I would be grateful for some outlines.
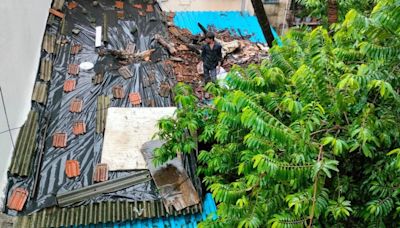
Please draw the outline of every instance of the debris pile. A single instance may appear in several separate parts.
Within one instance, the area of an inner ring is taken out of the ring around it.
[[[172,65],[177,82],[183,82],[190,83],[194,85],[199,85],[203,82],[201,58],[201,47],[205,44],[203,35],[194,35],[188,30],[175,27],[172,22],[174,16],[172,12],[167,15],[168,20],[169,42],[157,35],[155,39],[168,50],[171,56],[165,63]],[[217,31],[212,27],[208,29],[216,34],[216,41],[222,45],[223,62],[222,67],[228,72],[233,65],[247,66],[251,63],[260,63],[263,59],[268,58],[268,47],[263,44],[251,42],[248,38],[234,34],[228,30]],[[199,25],[205,33],[207,31],[199,24]]]

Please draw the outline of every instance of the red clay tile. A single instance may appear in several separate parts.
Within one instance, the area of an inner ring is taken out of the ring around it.
[[[129,95],[129,99],[132,105],[136,106],[141,104],[141,100],[140,93],[136,92],[131,93]]]
[[[138,14],[141,16],[145,16],[146,14],[142,11],[139,10]]]
[[[133,7],[137,9],[142,9],[143,7],[143,5],[141,4],[134,4]]]
[[[83,101],[83,100],[76,98],[71,102],[70,108],[70,112],[76,113],[80,113],[82,111]]]
[[[55,133],[53,136],[53,147],[59,148],[63,148],[66,147],[67,141],[67,134],[65,133]]]
[[[148,4],[146,8],[146,12],[149,13],[154,11],[153,5],[149,4]]]
[[[69,2],[67,6],[67,8],[71,10],[77,7],[78,3],[74,1],[70,2]]]
[[[78,121],[73,124],[73,134],[76,135],[82,135],[86,133],[86,124],[82,121]]]
[[[124,11],[117,11],[117,18],[120,19],[124,19]]]
[[[72,75],[78,75],[79,73],[79,65],[75,64],[69,64],[68,67],[68,73]]]
[[[125,93],[122,85],[117,85],[112,88],[113,97],[117,99],[122,99],[125,95]]]
[[[74,90],[75,90],[76,82],[75,80],[66,80],[64,83],[64,88],[63,86],[64,92],[70,92]]]
[[[23,208],[26,202],[27,198],[29,194],[27,190],[23,188],[15,188],[12,193],[9,199],[8,200],[7,207],[10,209],[18,211],[22,211]]]
[[[63,19],[65,15],[59,11],[56,10],[51,8],[49,9],[49,13],[50,13],[62,19]]]
[[[79,44],[74,44],[71,48],[70,54],[74,55],[80,52],[81,48],[81,45]]]
[[[93,181],[96,182],[103,182],[108,180],[108,165],[104,163],[101,163],[96,165],[93,177]]]
[[[72,178],[80,175],[80,171],[79,162],[76,160],[67,160],[65,166],[65,170],[67,177]]]
[[[115,7],[119,9],[123,9],[124,6],[124,2],[120,1],[115,1]]]

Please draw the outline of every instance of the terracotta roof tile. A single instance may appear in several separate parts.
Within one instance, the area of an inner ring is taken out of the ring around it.
[[[115,7],[119,9],[123,9],[124,6],[124,2],[122,1],[115,1]]]
[[[65,15],[59,11],[58,11],[54,9],[51,9],[50,7],[49,12],[50,13],[62,19],[63,19]]]
[[[92,83],[95,85],[99,84],[103,82],[104,77],[102,73],[97,73],[96,75],[92,77]]]
[[[80,171],[79,162],[76,160],[67,160],[65,166],[65,170],[67,177],[72,178],[80,175]]]
[[[126,79],[131,78],[133,75],[129,68],[126,66],[124,66],[118,69],[119,74],[123,76]]]
[[[120,19],[124,19],[125,15],[124,16],[124,11],[117,11],[117,18]]]
[[[77,7],[78,3],[74,1],[70,2],[69,2],[67,6],[67,8],[71,10]]]
[[[85,125],[84,121],[78,121],[73,124],[73,133],[74,135],[78,135],[85,134],[86,132],[86,123]]]
[[[67,141],[67,134],[65,133],[55,133],[53,136],[53,147],[59,148],[63,148],[66,147]]]
[[[80,113],[82,111],[83,101],[82,99],[75,98],[71,103],[70,108],[70,112],[76,113]]]
[[[117,99],[122,99],[125,95],[125,93],[122,85],[117,85],[112,88],[113,97]]]
[[[80,52],[81,48],[81,45],[79,44],[75,44],[71,46],[70,54],[74,55]]]
[[[149,13],[154,11],[153,5],[149,4],[148,4],[146,8],[146,12],[148,12]]]
[[[159,92],[160,96],[164,97],[168,97],[170,93],[171,88],[170,87],[169,83],[167,82],[162,82],[160,86]]]
[[[140,93],[136,92],[131,93],[129,95],[129,99],[132,105],[136,106],[141,104],[141,98]]]
[[[29,194],[27,190],[23,188],[15,188],[12,193],[9,199],[8,200],[7,207],[10,209],[18,211],[22,211],[23,208],[27,199],[28,195]]]
[[[137,9],[142,9],[143,7],[143,5],[141,4],[134,4],[133,7]]]
[[[104,163],[101,163],[96,165],[93,177],[93,181],[96,182],[103,182],[108,180],[108,165]]]
[[[69,64],[68,67],[68,73],[72,75],[78,75],[79,73],[79,65],[75,64]]]
[[[74,90],[75,90],[76,82],[75,80],[67,80],[64,82],[64,86],[63,88],[64,92],[70,92]]]

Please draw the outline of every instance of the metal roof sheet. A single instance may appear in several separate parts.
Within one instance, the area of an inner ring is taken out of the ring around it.
[[[100,95],[102,96],[98,96],[97,102],[96,124],[96,131],[97,133],[101,133],[104,132],[106,120],[107,112],[107,110],[110,106],[110,99],[108,96]]]
[[[50,81],[52,72],[53,65],[53,61],[50,59],[45,59],[45,58],[41,60],[40,69],[40,79],[44,81]]]
[[[14,150],[14,154],[12,160],[9,170],[11,174],[16,174],[20,176],[28,176],[30,173],[32,165],[32,161],[36,145],[36,136],[38,128],[38,120],[39,114],[34,111],[29,111],[28,118],[24,125],[21,129],[18,136],[16,145]]]
[[[263,33],[256,17],[251,15],[247,12],[243,13],[239,11],[185,11],[181,12],[175,12],[174,23],[176,26],[190,30],[194,34],[199,34],[202,32],[198,25],[200,22],[204,27],[213,26],[219,30],[228,29],[235,32],[239,35],[239,31],[244,36],[248,35],[252,35],[250,40],[254,42],[259,42],[266,43]],[[278,43],[280,43],[279,37],[273,28],[271,27],[272,32],[274,36]]]
[[[47,83],[43,82],[36,82],[35,85],[34,90],[32,96],[32,100],[42,104],[46,102],[47,98],[47,94],[48,88]]]
[[[64,4],[65,0],[54,0],[52,7],[53,8],[59,10],[61,10]]]
[[[43,44],[42,47],[47,53],[54,53],[55,49],[55,44],[56,36],[54,35],[46,34],[44,38]]]

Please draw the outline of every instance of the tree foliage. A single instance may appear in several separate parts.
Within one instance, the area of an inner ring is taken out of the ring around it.
[[[378,3],[368,17],[352,9],[331,36],[322,26],[310,32],[290,31],[284,39],[283,47],[276,46],[270,50],[271,58],[260,65],[252,65],[246,68],[234,67],[229,74],[226,87],[209,84],[206,89],[214,95],[213,106],[199,106],[188,85],[179,84],[175,89],[176,101],[182,106],[177,112],[177,118],[161,120],[159,137],[168,141],[157,153],[159,164],[179,153],[192,151],[197,142],[207,143],[211,149],[200,151],[198,173],[204,176],[203,181],[218,204],[218,218],[204,221],[202,227],[358,227],[362,226],[381,227],[398,227],[400,223],[400,110],[399,90],[400,54],[400,0],[383,0]]]

